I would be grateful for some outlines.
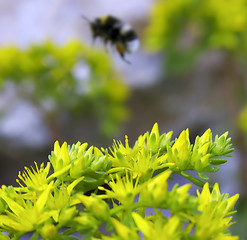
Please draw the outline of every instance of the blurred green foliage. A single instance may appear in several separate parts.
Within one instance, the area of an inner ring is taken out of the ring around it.
[[[0,48],[0,87],[3,89],[7,82],[12,82],[17,88],[21,98],[25,98],[29,100],[42,111],[46,118],[58,113],[62,110],[67,110],[71,112],[92,116],[98,121],[104,134],[109,136],[117,130],[119,123],[126,119],[127,114],[127,110],[124,104],[128,95],[128,89],[124,84],[122,80],[113,68],[108,56],[105,52],[96,50],[77,41],[73,41],[69,42],[63,46],[59,46],[54,43],[48,41],[39,45],[32,45],[25,49],[21,49],[15,46],[4,47]],[[54,116],[55,119],[59,116]]]
[[[241,240],[245,240],[246,238],[246,229],[245,225],[247,221],[247,209],[246,198],[240,198],[236,206],[237,213],[234,218],[237,223],[238,224],[233,224],[230,228],[231,233],[233,234],[237,234],[240,238]]]
[[[247,136],[247,104],[239,115],[238,118],[238,122],[237,122],[239,127],[246,136]]]
[[[150,50],[161,51],[165,53],[166,59],[166,70],[171,74],[183,72],[189,69],[193,64],[199,55],[208,50],[212,50],[216,49],[225,50],[233,54],[239,54],[247,58],[247,4],[246,0],[162,0],[158,0],[154,6],[151,13],[151,22],[146,32],[146,45]]]

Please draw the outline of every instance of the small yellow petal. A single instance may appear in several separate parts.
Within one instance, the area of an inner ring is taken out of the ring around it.
[[[198,190],[197,189],[197,194],[201,202],[202,201],[207,203],[209,200],[211,196],[209,188],[209,184],[207,181],[204,185],[201,193],[200,194]]]
[[[120,222],[113,218],[111,218],[113,224],[116,230],[116,231],[123,240],[127,240],[132,239],[132,240],[139,239],[139,238],[138,234],[130,229],[126,226]]]
[[[67,142],[64,142],[61,148],[61,156],[63,160],[64,165],[66,165],[70,162],[70,158],[69,156]]]
[[[153,127],[151,131],[150,136],[151,136],[153,132],[156,136],[156,139],[160,138],[159,137],[159,132],[158,123],[156,122],[153,126]]]
[[[235,194],[235,195],[228,199],[227,200],[228,204],[226,210],[226,212],[228,212],[232,210],[235,204],[239,198],[239,194]]]
[[[54,145],[54,152],[56,156],[59,156],[60,154],[61,149],[59,145],[59,143],[57,140]]]
[[[208,142],[211,144],[212,138],[212,134],[211,129],[207,129],[201,137],[200,136],[199,142],[202,144]]]
[[[144,235],[145,236],[148,238],[150,238],[151,237],[152,229],[148,221],[144,219],[138,214],[134,212],[133,211],[132,216],[137,226]]]

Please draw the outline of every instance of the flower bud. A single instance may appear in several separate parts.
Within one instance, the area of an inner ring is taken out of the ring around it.
[[[74,218],[74,220],[82,226],[82,228],[91,228],[95,229],[93,228],[97,227],[97,224],[98,222],[94,217],[87,213],[83,213],[79,216]]]
[[[76,212],[76,208],[75,206],[73,207],[67,207],[63,209],[62,210],[59,216],[58,221],[62,226],[66,224],[67,222],[71,221],[71,219],[75,216]]]
[[[95,196],[86,196],[78,193],[77,198],[87,209],[89,211],[98,218],[101,219],[106,219],[109,215],[109,208],[107,204],[102,200]]]
[[[147,185],[143,195],[144,198],[149,198],[149,196],[152,196],[152,200],[154,201],[158,201],[163,197],[164,197],[167,191],[167,186],[168,188],[167,181],[170,176],[172,172],[169,170],[167,170],[162,173],[158,175],[151,179],[149,183]]]
[[[234,149],[230,147],[232,146],[231,142],[231,138],[227,138],[228,136],[228,132],[226,132],[219,137],[216,134],[214,145],[212,149],[212,153],[219,156],[220,155],[225,155],[233,151]]]
[[[105,158],[103,155],[102,157],[98,157],[93,161],[91,165],[91,169],[94,171],[98,171],[103,170],[102,167],[104,163]]]
[[[168,147],[168,162],[172,162],[175,163],[179,170],[183,170],[187,168],[189,164],[190,158],[191,147],[189,137],[189,129],[182,131],[180,135],[172,147]]]
[[[55,226],[52,224],[47,224],[43,226],[40,233],[43,239],[51,240],[56,238],[57,234],[57,230]]]

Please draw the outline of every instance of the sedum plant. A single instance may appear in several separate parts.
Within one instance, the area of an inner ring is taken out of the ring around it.
[[[0,219],[1,239],[8,240],[17,240],[27,233],[32,232],[31,240],[39,239],[39,235],[45,240],[103,239],[107,240],[114,239],[204,239],[231,240],[240,239],[236,236],[231,236],[228,229],[232,222],[233,209],[239,195],[230,196],[220,192],[218,182],[211,186],[208,182],[207,172],[218,172],[220,164],[226,163],[225,159],[233,149],[227,132],[219,136],[212,137],[210,128],[201,136],[197,136],[193,144],[189,141],[189,129],[182,131],[178,138],[172,139],[172,132],[160,134],[157,122],[151,130],[138,138],[133,147],[130,148],[127,135],[124,144],[120,141],[114,141],[113,146],[107,149],[99,148],[93,146],[89,147],[87,143],[77,143],[70,146],[65,142],[61,145],[56,141],[47,163],[42,163],[39,167],[35,162],[35,167],[27,168],[18,174],[17,182],[20,187],[2,186],[0,190]],[[180,185],[172,183],[171,178],[177,173],[199,187],[196,196],[190,194],[191,184]],[[197,172],[198,177],[192,176],[191,171]],[[152,214],[148,214],[148,210],[152,210]]]
[[[114,69],[108,55],[103,51],[96,50],[89,46],[74,39],[61,46],[53,42],[49,41],[38,44],[33,44],[24,49],[14,46],[0,47],[0,90],[11,84],[15,86],[18,95],[20,99],[26,99],[40,110],[48,127],[53,134],[53,138],[57,139],[57,134],[54,127],[58,125],[59,115],[65,111],[71,113],[80,114],[89,118],[97,119],[102,135],[109,137],[118,130],[119,126],[128,116],[128,111],[125,105],[128,96],[129,90],[120,76]]]
[[[165,61],[166,69],[169,74],[173,74],[182,73],[193,67],[196,60],[207,51],[212,50],[223,51],[232,57],[241,57],[246,62],[247,51],[246,44],[247,34],[246,30],[247,24],[247,14],[246,16],[247,6],[245,0],[161,0],[157,0],[152,9],[150,19],[150,23],[146,32],[146,45],[150,50],[165,53]]]
[[[238,126],[240,130],[245,134],[243,135],[247,135],[247,105],[245,105],[243,109],[238,116],[237,121]]]

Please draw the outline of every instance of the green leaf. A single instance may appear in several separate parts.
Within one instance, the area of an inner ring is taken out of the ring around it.
[[[220,167],[209,165],[211,166],[209,166],[202,170],[205,172],[213,172],[211,173],[217,172],[220,168]]]
[[[206,181],[210,180],[209,179],[209,177],[201,172],[198,172],[198,176],[202,179]]]
[[[97,181],[98,180],[87,176],[81,181],[91,184],[89,183],[96,183]]]
[[[211,159],[209,160],[211,164],[216,165],[218,165],[223,164],[227,162],[227,160],[223,159]]]
[[[196,185],[200,187],[204,187],[202,186],[206,183],[205,182],[188,174],[187,172],[183,171],[181,171],[179,175],[180,175],[184,177]]]

